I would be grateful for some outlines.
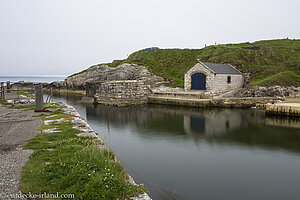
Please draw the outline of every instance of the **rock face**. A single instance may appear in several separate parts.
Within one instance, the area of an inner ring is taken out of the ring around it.
[[[33,87],[37,84],[42,84],[43,88],[50,88],[50,87],[58,89],[62,89],[66,88],[66,84],[65,81],[55,81],[50,83],[42,82],[43,83],[34,82],[26,81],[28,82],[23,81],[19,81],[19,82],[14,83],[9,86],[12,87],[20,87],[31,88],[35,88]]]
[[[47,85],[46,87],[50,87],[58,89],[65,89],[66,87],[66,82],[64,81],[57,81],[53,82]]]
[[[33,88],[36,83],[28,81],[24,82],[26,81],[19,81],[15,83],[13,83],[9,86],[14,87],[28,87],[28,88],[32,87]]]
[[[296,87],[292,86],[288,87],[283,87],[276,85],[274,86],[266,87],[256,86],[254,87],[241,90],[237,95],[237,96],[246,97],[275,97],[294,96],[299,97],[300,95],[300,87]]]
[[[155,75],[149,72],[146,67],[140,65],[132,64],[128,64],[126,63],[114,68],[106,65],[100,65],[94,66],[90,68],[86,71],[80,74],[69,77],[65,80],[67,87],[71,89],[84,89],[86,83],[92,84],[106,81],[123,80],[143,80],[146,85],[150,85],[152,87],[156,87],[162,85],[168,84],[171,82],[164,78]]]
[[[249,73],[243,73],[244,81],[243,88],[245,88],[249,86],[251,78],[251,74]]]

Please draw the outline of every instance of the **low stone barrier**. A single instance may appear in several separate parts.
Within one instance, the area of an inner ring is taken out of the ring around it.
[[[296,117],[300,117],[300,103],[286,103],[282,102],[284,103],[269,104],[271,103],[266,104],[266,114],[269,115],[277,115],[281,116]]]
[[[212,107],[233,108],[249,108],[254,107],[258,105],[263,105],[269,102],[275,103],[284,99],[281,98],[267,97],[252,98],[254,97],[234,98],[226,98],[204,99],[199,99],[177,98],[172,97],[154,96],[150,96],[149,99],[149,103],[156,104],[174,105],[181,106],[201,107],[204,108]]]
[[[94,96],[96,100],[97,103],[113,106],[125,106],[139,104],[147,104],[148,102],[148,98],[150,91],[149,86],[145,85],[144,81],[138,80],[126,80],[122,81],[112,81],[99,83],[99,84],[96,90],[96,94]]]

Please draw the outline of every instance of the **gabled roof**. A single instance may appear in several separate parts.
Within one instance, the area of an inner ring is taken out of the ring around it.
[[[237,70],[232,66],[228,64],[218,64],[212,63],[200,62],[203,64],[212,71],[217,74],[240,74],[242,73]]]

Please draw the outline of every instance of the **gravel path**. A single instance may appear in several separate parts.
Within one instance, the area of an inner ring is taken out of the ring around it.
[[[1,195],[19,194],[20,190],[18,186],[22,170],[30,155],[34,151],[30,150],[25,150],[20,147],[27,142],[26,141],[36,136],[40,132],[36,129],[42,124],[42,120],[38,117],[32,117],[35,113],[32,111],[23,111],[15,109],[9,109],[1,105],[0,106],[0,198],[1,200]],[[2,196],[2,199],[10,199],[12,198],[4,197]]]

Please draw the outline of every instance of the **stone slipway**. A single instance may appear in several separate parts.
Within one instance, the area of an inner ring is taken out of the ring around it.
[[[266,113],[269,115],[288,116],[289,117],[300,117],[300,103],[282,102],[281,103],[277,103],[273,104],[270,103],[266,104]],[[299,100],[300,101],[300,98]]]
[[[152,95],[148,98],[148,102],[154,104],[160,104],[171,105],[184,106],[199,107],[203,108],[214,107],[237,108],[248,108],[256,106],[258,104],[263,105],[269,102],[274,103],[278,102],[283,100],[283,98],[277,97],[255,97],[233,98],[220,98],[208,99],[192,98],[196,95],[193,94],[191,98],[187,98],[185,93],[184,95],[185,97],[170,96],[170,95],[166,96],[161,94],[159,95]]]

